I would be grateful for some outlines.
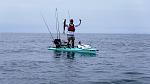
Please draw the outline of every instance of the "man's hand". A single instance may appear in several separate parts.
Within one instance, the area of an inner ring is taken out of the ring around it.
[[[64,19],[64,23],[66,23],[66,19]]]
[[[78,20],[81,22],[81,19]]]

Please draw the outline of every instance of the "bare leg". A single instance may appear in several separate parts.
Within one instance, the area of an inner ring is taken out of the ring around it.
[[[74,39],[72,39],[72,48],[74,48]]]
[[[67,47],[70,48],[70,39],[68,39]]]

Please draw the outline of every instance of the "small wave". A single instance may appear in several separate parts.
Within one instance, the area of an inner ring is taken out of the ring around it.
[[[119,47],[127,46],[126,45],[126,44],[122,42],[118,43],[112,43],[112,45]]]
[[[27,80],[49,80],[47,78],[35,77],[22,77],[24,78],[20,78],[18,79]]]
[[[9,53],[13,54],[14,53],[27,53],[38,52],[36,53],[42,52],[40,50],[32,49],[33,50],[29,49],[11,49],[9,50],[2,50],[3,53],[1,54]],[[0,51],[0,53],[1,53],[1,52]]]
[[[24,72],[22,70],[10,67],[4,66],[0,66],[0,70],[6,72]],[[7,73],[2,73],[5,74]]]
[[[131,79],[121,79],[119,80],[115,80],[110,83],[112,84],[143,84],[137,80]]]
[[[110,82],[91,82],[89,83],[82,83],[85,84],[113,84]]]
[[[4,41],[0,41],[0,43],[6,42]]]
[[[0,81],[6,79],[4,78],[0,78]]]
[[[0,52],[0,54],[5,54],[2,52]]]
[[[56,71],[42,71],[39,73],[56,73]]]
[[[9,72],[24,72],[18,69],[12,69],[8,68],[10,69],[3,69],[4,71]]]
[[[4,66],[0,66],[0,70],[2,68],[12,67],[10,68],[25,68],[34,69],[39,68],[43,65],[41,64],[46,64],[50,62],[46,61],[35,61],[21,60],[17,61],[19,60],[12,60],[10,61],[5,61],[3,65]]]
[[[149,79],[150,81],[150,77],[141,77],[141,79]]]
[[[123,74],[127,74],[131,75],[129,74],[134,75],[140,75],[145,73],[135,72],[126,72]]]
[[[107,71],[97,70],[98,71],[93,71],[96,73],[111,73]]]

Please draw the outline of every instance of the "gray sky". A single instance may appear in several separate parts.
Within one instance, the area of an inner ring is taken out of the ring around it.
[[[60,26],[62,26],[63,19],[65,18],[69,19],[68,13],[68,9],[71,17],[75,19],[75,23],[77,24],[79,22],[78,19],[82,18],[82,24],[80,27],[76,28],[76,32],[79,33],[149,33],[150,35],[150,23],[149,25],[150,19],[150,0],[73,0],[75,1],[67,0],[0,0],[0,32],[27,32],[32,33],[30,32],[38,33],[38,32],[42,33],[46,33],[48,32],[44,24],[40,14],[41,13],[43,14],[50,26],[52,32],[56,32],[55,25],[55,8],[58,8],[59,16]],[[62,31],[62,27],[60,27],[61,29]]]

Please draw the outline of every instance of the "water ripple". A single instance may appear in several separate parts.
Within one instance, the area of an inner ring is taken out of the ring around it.
[[[99,50],[96,55],[86,54],[77,53],[69,55],[63,52],[59,52],[47,51],[47,47],[53,45],[49,39],[49,34],[3,34],[3,38],[0,41],[0,55],[0,83],[3,84],[13,84],[11,83],[18,84],[149,84],[150,82],[150,61],[149,63],[150,58],[149,53],[150,55],[150,35],[138,35],[122,34],[124,35],[118,34],[79,34],[78,33],[76,43],[79,39],[82,43],[89,44],[95,47]]]

